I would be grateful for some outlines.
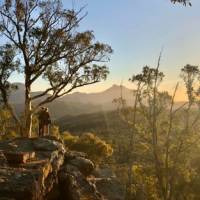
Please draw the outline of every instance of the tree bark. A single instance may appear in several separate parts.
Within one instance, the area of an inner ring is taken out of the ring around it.
[[[24,132],[23,136],[26,137],[31,137],[32,131],[32,109],[31,94],[30,96],[31,90],[31,86],[28,81],[26,81],[25,86],[25,121]]]

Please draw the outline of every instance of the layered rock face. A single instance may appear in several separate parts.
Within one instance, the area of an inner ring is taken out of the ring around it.
[[[82,153],[67,151],[62,141],[52,137],[44,137],[42,138],[18,138],[13,140],[0,142],[0,200],[77,200],[123,200],[124,194],[123,189],[115,177],[94,177],[95,165],[89,160],[88,160],[86,155]]]

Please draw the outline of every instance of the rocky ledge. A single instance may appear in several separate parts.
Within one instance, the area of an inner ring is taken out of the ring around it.
[[[17,138],[13,140],[3,141],[0,142],[0,200],[77,200],[123,200],[124,192],[123,194],[123,189],[115,177],[105,177],[98,174],[98,178],[94,176],[95,166],[87,157],[84,153],[67,151],[62,141],[54,137],[44,137],[42,138]]]

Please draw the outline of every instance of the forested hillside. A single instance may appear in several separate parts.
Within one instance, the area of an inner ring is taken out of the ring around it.
[[[132,107],[128,106],[122,96],[113,101],[118,105],[116,111],[96,113],[71,117],[64,117],[57,121],[62,131],[68,131],[72,134],[71,139],[88,132],[92,132],[112,146],[114,150],[112,158],[105,160],[102,164],[106,164],[113,168],[121,181],[126,185],[128,196],[134,196],[138,199],[160,199],[164,196],[172,195],[174,200],[179,195],[178,199],[184,199],[187,195],[188,199],[198,199],[200,195],[198,190],[200,177],[199,174],[200,169],[199,166],[200,159],[199,154],[200,150],[199,145],[199,133],[200,129],[199,122],[200,118],[199,109],[199,92],[197,84],[200,74],[197,66],[186,65],[181,70],[181,76],[185,85],[188,98],[188,102],[183,102],[177,105],[174,101],[180,84],[176,85],[172,97],[166,92],[159,90],[159,85],[163,80],[164,74],[154,68],[144,67],[141,73],[134,76],[130,79],[132,83],[137,85],[136,97]]]

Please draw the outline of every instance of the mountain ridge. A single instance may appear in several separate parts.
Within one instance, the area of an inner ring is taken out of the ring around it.
[[[110,111],[115,110],[117,106],[113,102],[113,100],[122,96],[126,101],[128,105],[133,105],[134,99],[134,95],[135,91],[126,87],[115,84],[105,90],[100,92],[92,93],[76,92],[68,94],[46,105],[49,109],[53,119],[57,120],[58,119],[67,116],[75,116],[83,114],[88,114],[92,113]],[[23,83],[15,83],[18,87],[18,89],[12,92],[10,98],[11,103],[13,104],[17,113],[20,114],[24,109],[24,92],[25,88]],[[30,94],[32,95],[36,95],[41,93],[43,91],[35,91]],[[184,102],[176,102],[176,106],[182,105]]]
[[[123,90],[124,98],[130,103],[133,99],[133,90],[129,89],[124,86],[120,86],[115,84],[101,92],[91,93],[76,92],[65,95],[65,96],[55,100],[54,102],[47,104],[51,113],[53,117],[53,118],[57,119],[62,117],[68,115],[74,116],[82,114],[87,114],[97,112],[107,111],[112,110],[116,108],[116,105],[113,104],[113,100],[116,98],[119,98],[121,94],[121,90]],[[17,113],[19,113],[23,112],[24,108],[24,93],[25,87],[23,83],[13,83],[18,86],[18,89],[12,92],[10,98],[11,103],[13,104],[15,108]],[[43,91],[35,91],[30,94],[33,95],[39,94]]]
[[[69,102],[70,101],[77,102],[78,100],[85,101],[89,103],[90,103],[91,99],[90,98],[96,98],[94,97],[98,96],[97,102],[101,101],[99,100],[98,100],[101,95],[107,95],[107,98],[109,98],[109,102],[110,101],[112,97],[112,99],[120,97],[121,93],[121,89],[122,90],[126,100],[127,95],[131,98],[132,95],[133,97],[133,90],[130,89],[124,86],[116,85],[118,84],[113,84],[112,86],[100,92],[84,93],[86,92],[74,92],[66,95],[56,100],[61,101],[65,101]],[[23,83],[22,83],[16,82],[18,83],[12,83],[18,86],[18,89],[12,92],[11,95],[11,100],[16,102],[20,102],[24,95],[23,96],[25,88],[25,87]],[[33,94],[32,95],[38,94],[44,91],[35,91],[31,93]],[[105,99],[104,98],[103,103],[108,101],[108,99]],[[91,100],[96,104],[98,104],[94,101],[96,100]],[[91,97],[87,99],[88,96]],[[19,97],[20,101],[18,99]],[[86,99],[84,99],[85,97]]]

